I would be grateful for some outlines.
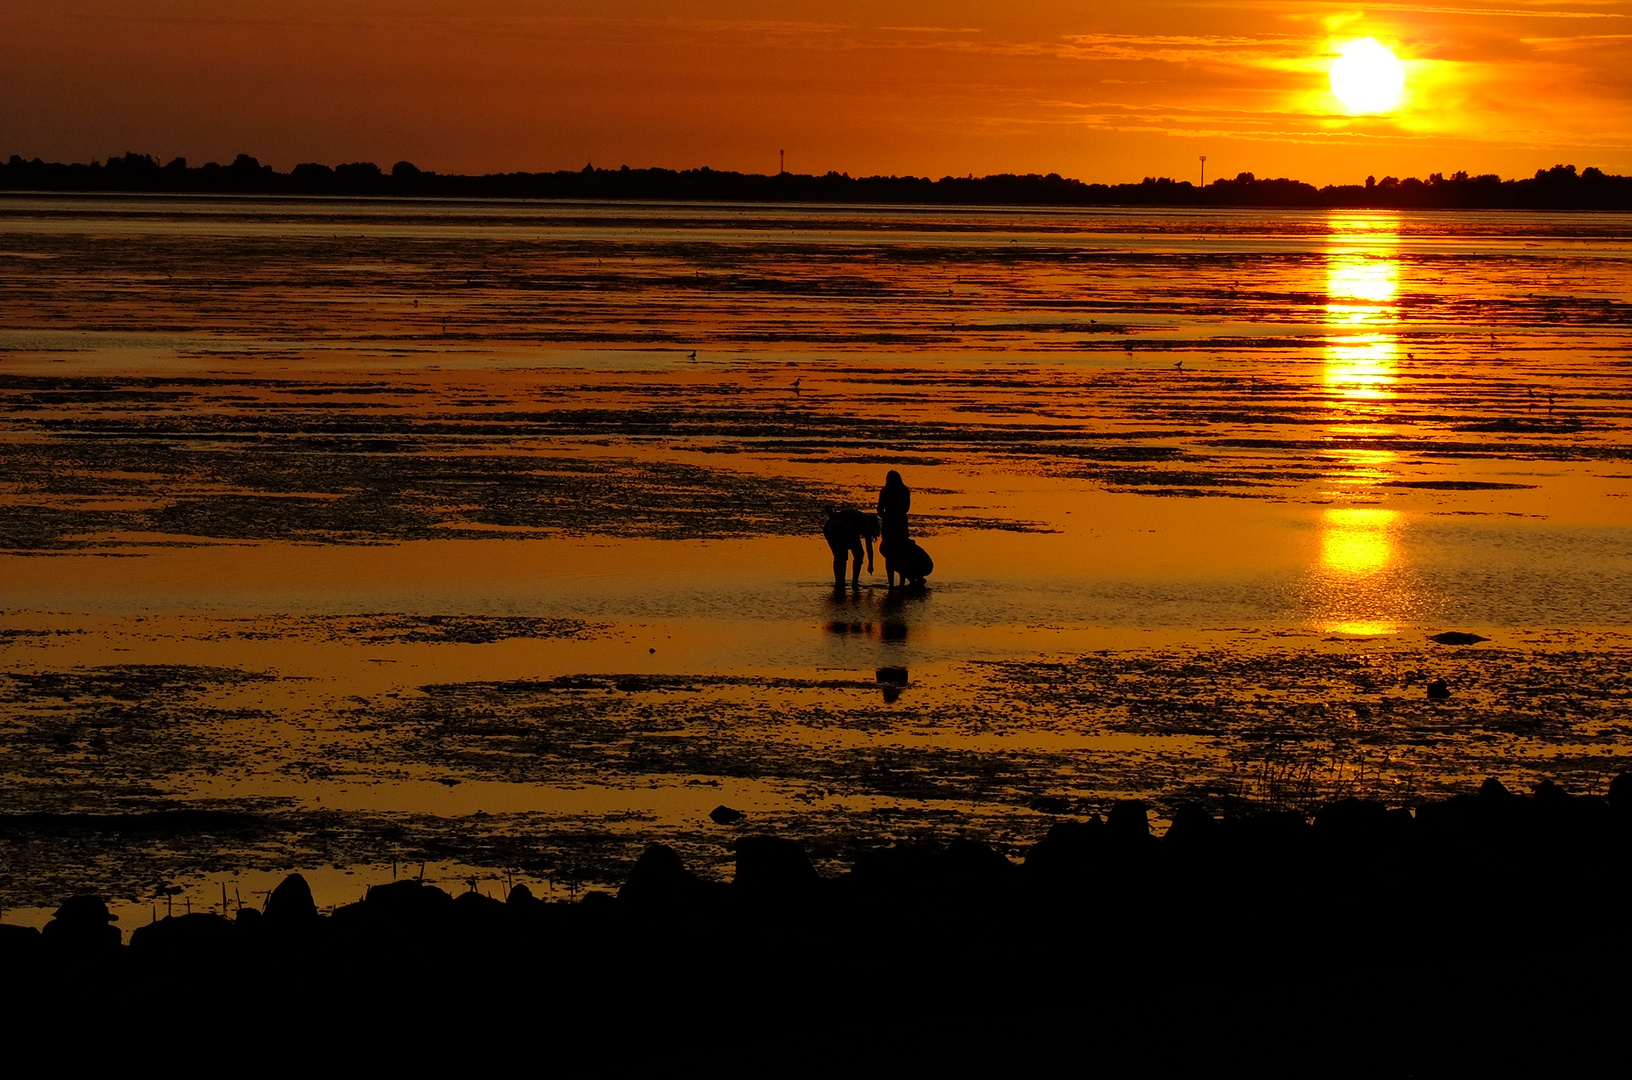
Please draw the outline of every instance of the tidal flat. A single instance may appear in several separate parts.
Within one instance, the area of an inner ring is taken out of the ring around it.
[[[1632,218],[1615,214],[1034,211],[15,196],[0,201],[0,891],[7,917],[39,921],[69,893],[96,892],[133,917],[180,898],[201,907],[302,869],[323,904],[343,903],[407,863],[444,882],[532,880],[542,894],[622,881],[645,842],[669,843],[701,874],[724,874],[737,835],[764,830],[804,842],[820,868],[899,839],[966,837],[1017,853],[1059,820],[1144,797],[1162,824],[1180,800],[1224,811],[1310,807],[1352,794],[1400,807],[1474,788],[1487,776],[1599,795],[1626,765],[1632,609]],[[924,593],[888,592],[880,572],[835,595],[820,527],[828,505],[870,506],[891,467],[913,488],[913,527],[938,564]],[[1449,629],[1486,639],[1466,646],[1429,640]],[[708,817],[721,804],[747,815],[730,827]]]

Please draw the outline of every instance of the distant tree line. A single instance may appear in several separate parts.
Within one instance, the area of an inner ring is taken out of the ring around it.
[[[576,171],[498,173],[476,176],[438,174],[399,160],[388,172],[369,161],[330,166],[306,162],[283,174],[245,154],[226,166],[213,162],[192,168],[182,157],[162,165],[148,154],[129,153],[100,162],[64,164],[12,156],[0,166],[0,191],[379,196],[386,197],[683,200],[761,202],[969,204],[981,205],[1632,210],[1632,177],[1604,174],[1600,169],[1558,165],[1525,179],[1503,180],[1496,175],[1432,174],[1425,180],[1368,177],[1365,184],[1316,186],[1286,178],[1260,179],[1247,172],[1200,187],[1185,181],[1148,177],[1136,184],[1090,184],[1051,173],[953,177],[871,176],[738,173],[704,168],[684,170],[585,167]]]

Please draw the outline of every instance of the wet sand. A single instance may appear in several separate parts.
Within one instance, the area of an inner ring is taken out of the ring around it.
[[[99,891],[136,913],[177,888],[202,905],[300,866],[331,905],[411,861],[443,880],[530,880],[541,892],[619,881],[645,839],[662,837],[705,874],[724,872],[735,832],[706,818],[722,802],[747,811],[750,826],[810,841],[819,866],[892,838],[966,835],[1015,852],[1062,814],[1085,814],[1129,795],[1228,806],[1302,806],[1347,793],[1404,805],[1500,775],[1522,790],[1544,776],[1593,792],[1624,767],[1632,597],[1630,221],[1617,215],[1086,213],[223,200],[0,200],[0,600],[3,845],[0,904],[38,922],[66,892]],[[914,487],[914,525],[939,567],[925,595],[888,595],[879,574],[835,598],[819,528],[826,504],[868,506],[892,466]],[[874,672],[905,666],[910,683],[889,701]],[[1464,648],[1427,640],[1450,628],[1490,639]]]

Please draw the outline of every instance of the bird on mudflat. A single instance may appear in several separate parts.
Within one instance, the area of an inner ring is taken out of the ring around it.
[[[796,395],[801,393],[801,387],[802,377],[794,380],[791,388]]]
[[[697,357],[697,353],[696,350],[692,350],[688,355],[688,359],[695,361]]]

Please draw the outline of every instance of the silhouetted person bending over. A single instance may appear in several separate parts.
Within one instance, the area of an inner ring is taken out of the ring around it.
[[[834,557],[835,589],[843,589],[845,582],[847,561],[853,556],[854,562],[852,584],[858,587],[862,568],[863,545],[865,544],[866,560],[869,573],[873,572],[873,540],[880,534],[880,526],[876,515],[856,510],[830,510],[823,531]]]
[[[878,514],[882,524],[882,538],[878,549],[886,560],[886,572],[889,586],[894,587],[897,570],[892,564],[892,559],[898,559],[907,553],[910,542],[908,518],[911,496],[898,471],[890,470],[878,501]],[[908,580],[903,572],[903,585]]]

